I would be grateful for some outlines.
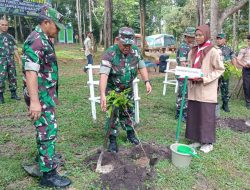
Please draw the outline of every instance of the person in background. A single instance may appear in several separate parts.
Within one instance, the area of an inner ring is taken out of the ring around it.
[[[186,130],[185,134],[186,138],[193,142],[195,142],[189,146],[196,147],[201,146],[200,150],[206,153],[210,152],[213,148],[213,143],[215,143],[215,121],[216,123],[215,109],[217,101],[218,85],[218,79],[223,73],[225,69],[218,50],[213,46],[210,40],[210,29],[208,25],[201,25],[196,28],[195,34],[195,38],[197,45],[192,48],[190,52],[188,57],[189,63],[192,68],[199,68],[203,73],[203,77],[195,78],[189,81],[188,88],[188,102],[187,121]]]
[[[116,93],[120,93],[124,91],[129,89],[129,97],[133,102],[133,80],[138,76],[138,68],[145,83],[147,94],[151,93],[152,88],[148,77],[148,73],[138,47],[134,45],[134,32],[132,28],[126,27],[122,27],[119,31],[119,35],[117,39],[117,43],[106,50],[102,57],[101,61],[100,74],[100,102],[102,111],[107,111],[107,105],[106,94],[109,94],[113,89]],[[114,117],[110,125],[108,116],[106,119],[106,123],[105,128],[108,129],[109,123],[112,130],[109,136],[110,143],[109,144],[108,151],[113,152],[118,152],[118,148],[116,138],[118,135],[118,126],[120,125],[126,130],[127,134],[127,138],[132,144],[138,145],[139,141],[135,135],[134,126],[134,104],[131,109],[130,107],[126,113],[125,110],[119,110],[119,114],[115,114]]]
[[[10,34],[8,33],[8,29],[9,25],[7,20],[1,19],[0,22],[0,104],[4,103],[5,80],[8,78],[9,84],[9,88],[11,92],[11,99],[17,100],[21,100],[21,98],[17,96],[17,81],[16,68],[14,56],[15,56],[19,64],[21,65],[21,59],[19,55],[18,56],[18,51],[14,37]]]
[[[58,65],[54,45],[50,40],[50,38],[55,38],[58,34],[59,30],[64,28],[62,21],[62,15],[54,9],[44,5],[39,12],[39,24],[31,34],[27,38],[23,46],[23,75],[24,89],[23,91],[25,100],[29,110],[29,117],[33,120],[36,131],[36,137],[38,156],[38,162],[40,171],[43,173],[40,183],[41,186],[46,187],[51,187],[60,188],[68,186],[71,182],[68,178],[60,176],[57,172],[57,163],[55,159],[55,149],[58,127],[55,111],[58,103]]]
[[[236,61],[234,53],[230,47],[226,45],[226,34],[222,33],[219,33],[217,36],[217,44],[220,49],[221,50],[224,64],[226,63],[224,62],[230,61],[230,64],[234,64],[232,65],[236,66]],[[219,84],[221,93],[222,103],[223,101],[222,108],[225,112],[230,112],[228,104],[229,100],[229,79],[224,78],[224,76],[222,75],[219,80]]]
[[[183,35],[184,35],[184,40],[181,44],[177,51],[176,55],[176,59],[178,66],[182,66],[186,67],[187,66],[188,54],[191,48],[194,44],[195,34],[195,28],[193,27],[187,27]],[[178,79],[177,77],[178,83],[178,91],[176,99],[176,113],[175,118],[178,119],[180,112],[182,96],[182,91],[184,86],[184,82],[183,79]],[[187,93],[186,91],[185,98],[183,109],[182,121],[185,122],[186,122],[187,116]]]
[[[85,55],[87,59],[87,64],[84,68],[85,73],[87,70],[86,66],[89,64],[91,64],[92,66],[93,62],[93,45],[92,43],[93,33],[94,32],[91,31],[87,32],[87,36],[85,40],[84,41],[85,51]]]
[[[244,93],[246,105],[247,110],[248,109],[250,109],[250,35],[248,35],[247,38],[247,43],[248,47],[246,48],[241,49],[237,58],[238,64],[242,66],[244,68],[242,68],[243,86]]]

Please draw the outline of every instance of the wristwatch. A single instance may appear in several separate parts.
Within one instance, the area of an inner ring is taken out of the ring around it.
[[[145,80],[144,82],[146,86],[147,81],[148,82],[151,84],[150,80]]]

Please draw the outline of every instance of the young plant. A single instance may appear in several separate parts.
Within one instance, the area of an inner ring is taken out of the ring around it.
[[[113,104],[117,111],[118,110],[126,110],[131,107],[133,106],[133,101],[129,96],[131,93],[131,88],[129,88],[120,93],[118,93],[113,90],[108,94],[107,99],[107,112],[110,119],[111,116],[112,110],[112,106]]]
[[[224,62],[225,70],[224,74],[223,75],[225,80],[229,79],[232,75],[234,75],[238,78],[242,77],[241,76],[241,71],[233,65],[232,65],[230,61],[226,61],[228,62]]]

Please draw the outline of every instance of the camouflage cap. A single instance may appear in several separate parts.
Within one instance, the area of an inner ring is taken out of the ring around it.
[[[62,25],[63,15],[56,10],[51,7],[47,5],[44,5],[44,7],[43,5],[39,11],[39,17],[42,18],[46,19],[53,20],[58,28],[61,30],[65,29],[63,24]]]
[[[131,28],[127,27],[124,27],[120,28],[119,32],[119,36],[118,36],[121,43],[125,45],[130,45],[134,44],[134,30]]]
[[[217,36],[217,38],[226,39],[226,34],[224,33],[219,33]]]
[[[195,27],[188,27],[185,29],[184,36],[195,37]]]

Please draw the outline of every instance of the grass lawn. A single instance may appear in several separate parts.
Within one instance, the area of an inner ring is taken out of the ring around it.
[[[99,175],[91,170],[88,166],[84,164],[84,159],[91,154],[91,150],[101,146],[103,142],[103,131],[104,115],[97,106],[97,122],[92,121],[89,98],[89,90],[87,84],[87,74],[82,71],[82,66],[86,62],[79,47],[70,45],[71,46],[56,46],[60,71],[59,94],[60,105],[57,108],[57,115],[59,127],[59,135],[57,147],[57,151],[63,154],[66,163],[62,171],[72,179],[73,183],[71,189],[83,190],[98,189]],[[178,169],[172,165],[169,160],[159,161],[155,167],[157,174],[154,181],[148,182],[147,186],[158,190],[177,189],[183,190],[196,189],[200,190],[209,189],[237,190],[250,189],[250,133],[235,132],[228,128],[217,128],[217,141],[212,152],[207,155],[198,151],[201,157],[200,159],[193,159],[189,168],[185,169]],[[26,115],[26,107],[24,101],[16,102],[10,99],[10,93],[6,91],[5,96],[6,103],[0,106],[0,190],[5,189],[19,189],[31,190],[40,189],[38,185],[39,179],[30,177],[23,170],[21,166],[23,162],[31,161],[36,153],[35,135],[35,131],[31,123]],[[139,137],[146,142],[152,142],[167,147],[175,142],[175,133],[177,122],[174,118],[175,114],[175,95],[173,86],[168,87],[166,96],[162,96],[164,74],[156,75],[153,70],[149,73],[155,75],[152,79],[153,91],[150,96],[146,96],[144,83],[140,81],[140,118],[141,122],[138,129]],[[221,111],[221,118],[227,118],[249,119],[250,111],[246,109],[243,100],[235,99],[231,99],[230,104],[231,113],[226,113]],[[120,147],[129,147],[128,143],[123,141],[126,136],[125,132],[121,132],[118,141]],[[22,84],[20,67],[18,70],[18,94],[21,95]],[[182,129],[180,142],[187,143],[184,137],[185,126],[183,124]],[[99,61],[101,53],[99,51],[95,57],[95,64]]]

